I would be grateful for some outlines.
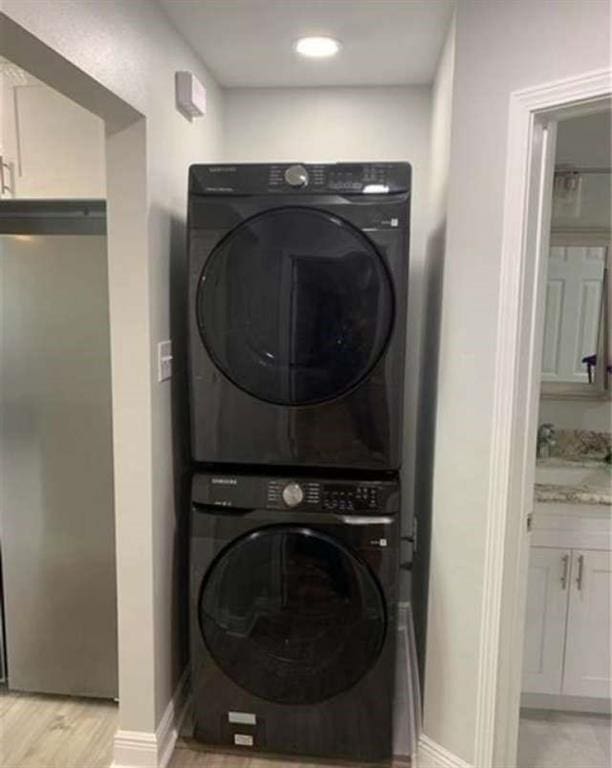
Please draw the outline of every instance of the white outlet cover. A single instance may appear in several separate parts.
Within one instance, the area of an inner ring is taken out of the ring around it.
[[[162,382],[171,378],[172,374],[172,342],[169,340],[157,343],[157,352],[158,382]]]

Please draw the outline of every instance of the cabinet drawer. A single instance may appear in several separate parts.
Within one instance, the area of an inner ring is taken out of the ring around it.
[[[537,547],[578,548],[594,550],[612,550],[612,514],[609,506],[603,505],[576,505],[551,502],[553,503],[536,503],[533,516],[531,545]]]

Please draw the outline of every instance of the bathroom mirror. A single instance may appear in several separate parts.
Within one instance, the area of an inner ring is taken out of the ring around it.
[[[551,236],[549,253],[542,363],[542,396],[552,398],[579,398],[602,399],[610,396],[611,366],[609,331],[610,303],[609,269],[611,241],[609,233],[575,231],[553,232]]]

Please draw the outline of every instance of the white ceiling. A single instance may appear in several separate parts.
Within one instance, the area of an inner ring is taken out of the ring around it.
[[[176,27],[196,50],[220,84],[228,87],[422,84],[431,82],[452,12],[453,0],[159,0]],[[295,40],[307,35],[329,35],[341,40],[342,49],[335,58],[322,60],[308,60],[297,56],[291,47]]]

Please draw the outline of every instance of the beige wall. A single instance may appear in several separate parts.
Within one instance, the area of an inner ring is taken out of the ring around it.
[[[54,72],[33,72],[39,79],[63,77],[75,95],[88,100],[95,112],[113,114],[112,132],[138,111],[146,120],[141,124],[109,136],[109,162],[114,168],[132,165],[131,188],[117,189],[108,175],[109,192],[116,194],[109,208],[109,233],[121,219],[123,252],[110,253],[111,321],[117,329],[112,338],[115,431],[114,438],[118,558],[120,685],[120,727],[125,730],[154,731],[171,696],[185,662],[184,621],[177,606],[177,579],[183,579],[184,555],[176,546],[182,539],[182,512],[175,507],[175,476],[180,477],[184,456],[173,456],[171,383],[157,384],[154,360],[156,343],[171,336],[170,274],[181,270],[188,164],[199,161],[218,161],[221,156],[222,103],[220,90],[197,56],[172,27],[156,4],[145,0],[92,2],[88,0],[58,0],[50,4],[31,0],[1,0],[2,11],[72,65],[58,64]],[[202,120],[189,122],[175,110],[174,73],[181,68],[194,72],[208,88],[208,115]],[[117,97],[134,110],[117,108]],[[147,152],[139,166],[138,150]],[[11,41],[0,40],[5,49]]]
[[[288,88],[234,89],[226,90],[224,158],[229,162],[301,161],[308,162],[367,161],[409,161],[413,168],[413,192],[411,204],[411,228],[406,375],[406,402],[403,486],[406,516],[412,513],[414,492],[416,405],[418,389],[425,240],[429,187],[431,90],[428,86],[398,87]],[[407,578],[402,589],[404,600],[409,596]]]
[[[468,762],[473,760],[479,663],[485,535],[488,510],[489,469],[500,266],[509,95],[512,91],[609,66],[609,9],[605,0],[516,0],[506,3],[463,0],[457,6],[456,47],[445,266],[444,271],[433,494],[431,573],[426,685],[424,695],[424,733]]]

